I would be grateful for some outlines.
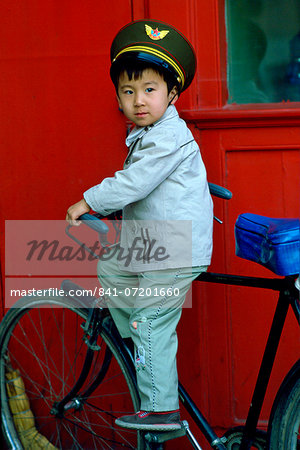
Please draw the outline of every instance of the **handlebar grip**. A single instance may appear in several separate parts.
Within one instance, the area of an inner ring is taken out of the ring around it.
[[[208,182],[210,193],[215,196],[220,198],[228,200],[232,198],[232,192],[225,188],[221,186]]]
[[[78,219],[82,221],[82,223],[83,223],[99,233],[104,234],[106,234],[109,230],[108,226],[103,222],[99,219],[92,215],[87,213],[83,214]]]

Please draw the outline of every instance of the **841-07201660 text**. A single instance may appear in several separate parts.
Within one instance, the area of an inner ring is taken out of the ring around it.
[[[128,287],[123,290],[113,287],[115,288],[102,289],[104,288],[99,288],[98,293],[99,291],[99,296],[114,297],[121,295],[128,297],[134,296],[147,297],[169,297],[173,296],[177,297],[181,294],[179,288],[152,288],[132,287]]]

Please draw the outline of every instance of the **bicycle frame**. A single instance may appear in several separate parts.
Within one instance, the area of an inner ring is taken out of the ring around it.
[[[245,450],[249,449],[254,439],[257,425],[263,404],[273,367],[282,332],[290,304],[298,322],[300,316],[299,293],[295,285],[295,277],[275,278],[265,278],[203,272],[195,281],[213,283],[217,283],[225,285],[251,287],[271,290],[279,292],[278,300],[272,323],[264,351],[263,356],[255,386],[245,425],[243,429],[243,435],[240,450]],[[218,437],[183,386],[179,382],[179,396],[184,406],[209,443],[211,447],[220,450],[225,450],[224,439]],[[170,439],[178,437],[178,433],[164,433],[164,437],[158,433],[150,432],[146,437],[148,442],[163,442]],[[231,198],[231,193],[223,188],[210,184],[210,189],[213,195],[222,198]],[[186,426],[184,425],[185,430],[184,434],[188,436],[194,448],[199,449],[201,448]],[[67,228],[67,233],[74,241],[78,242],[74,236],[69,233]],[[89,219],[88,215],[84,215],[81,219]],[[90,249],[86,246],[86,250],[91,253]],[[99,239],[101,242],[101,237],[99,234]]]
[[[271,327],[264,352],[246,421],[240,450],[246,450],[250,447],[253,440],[271,374],[279,343],[290,304],[299,323],[299,303],[297,299],[298,292],[295,286],[293,277],[277,278],[265,278],[241,276],[203,272],[195,281],[261,288],[279,292],[279,296]],[[105,362],[97,378],[87,391],[76,397],[80,389],[88,375],[92,360],[92,353],[96,349],[95,344],[99,328],[104,324],[108,314],[102,314],[100,309],[94,308],[91,313],[84,330],[91,337],[86,341],[88,349],[81,375],[68,395],[54,407],[53,414],[63,414],[64,409],[73,408],[80,408],[81,402],[85,401],[101,382],[108,368],[110,360],[110,355],[106,355]],[[211,447],[220,450],[225,450],[222,439],[218,437],[208,422],[183,386],[179,382],[179,396],[185,408],[205,437]],[[115,336],[121,351],[129,354],[126,346],[116,331]],[[147,434],[149,442],[157,442],[157,433],[153,432]],[[168,440],[176,437],[175,432],[165,433],[164,440]],[[194,437],[189,436],[190,432],[185,430],[191,441],[197,442]],[[193,443],[194,447],[198,449],[197,444]]]
[[[273,278],[251,277],[207,272],[203,272],[195,281],[221,284],[226,285],[252,287],[276,291],[279,292],[279,296],[270,331],[267,340],[254,390],[243,433],[243,437],[240,450],[248,450],[254,440],[257,425],[263,404],[284,325],[290,304],[297,320],[300,324],[300,307],[298,299],[299,293],[295,285],[295,277]],[[220,450],[225,450],[222,438],[218,437],[183,386],[179,382],[179,396],[184,406],[199,428],[212,448]],[[195,439],[190,432],[186,430],[186,433],[195,449],[200,448]],[[154,432],[148,433],[148,442],[158,442]],[[176,433],[170,432],[160,442],[177,437]],[[101,375],[99,381],[95,382],[87,394],[90,395],[92,391],[96,388],[101,381]],[[66,404],[65,398],[59,404]],[[75,240],[73,235],[67,233],[71,238]],[[85,371],[85,378],[89,374]],[[87,398],[86,393],[82,398]],[[91,249],[86,248],[88,252]]]
[[[99,350],[97,343],[97,339],[101,329],[103,328],[107,330],[113,326],[115,331],[109,330],[114,338],[114,343],[119,350],[120,355],[126,355],[124,361],[129,371],[134,375],[134,367],[128,357],[130,353],[123,340],[120,336],[114,324],[111,320],[107,320],[110,316],[108,310],[96,307],[88,309],[90,312],[84,327],[85,335],[85,341],[87,348],[84,362],[80,373],[77,380],[74,385],[64,398],[54,404],[51,410],[51,414],[62,417],[65,411],[72,409],[77,410],[81,409],[82,405],[102,382],[109,368],[112,357],[112,352],[106,347],[104,359],[100,370],[92,384],[82,392],[79,392],[88,378],[93,361],[94,352]],[[70,287],[75,285],[67,280],[62,283],[63,289],[67,292]],[[80,302],[84,301],[84,297],[81,297]],[[76,285],[77,289],[80,287]]]
[[[279,292],[279,297],[263,356],[244,429],[243,439],[241,445],[240,450],[247,450],[251,445],[253,440],[272,370],[283,328],[290,304],[299,323],[299,305],[297,299],[298,292],[294,284],[294,280],[291,276],[283,279],[273,278],[275,279],[231,275],[211,273],[202,273],[195,281],[200,281],[241,286],[262,288],[277,291]],[[209,424],[185,390],[181,384],[179,387],[179,395],[185,407],[208,441],[213,448],[221,449],[225,448],[219,440]]]

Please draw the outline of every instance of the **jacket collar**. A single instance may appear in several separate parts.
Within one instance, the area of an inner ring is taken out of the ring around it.
[[[142,138],[144,135],[146,133],[151,129],[161,123],[167,120],[172,119],[177,116],[178,116],[178,113],[175,106],[174,105],[170,105],[167,109],[162,117],[151,125],[144,127],[137,127],[135,126],[127,137],[126,139],[126,143],[127,147],[129,147],[138,139]]]

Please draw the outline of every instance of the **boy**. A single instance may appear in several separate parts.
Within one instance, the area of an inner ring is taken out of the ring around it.
[[[115,424],[127,428],[146,430],[172,430],[180,428],[180,420],[177,389],[178,383],[176,364],[177,342],[176,330],[185,296],[192,282],[210,263],[212,248],[212,232],[213,208],[206,178],[206,173],[197,144],[185,123],[179,117],[174,105],[180,93],[189,86],[195,74],[195,55],[190,43],[174,28],[164,23],[151,20],[143,20],[130,23],[121,29],[113,41],[111,49],[111,77],[115,87],[120,108],[135,125],[125,142],[130,149],[123,169],[115,173],[114,177],[104,179],[101,183],[85,192],[82,200],[68,209],[67,220],[74,225],[79,225],[78,217],[92,209],[105,216],[116,210],[123,210],[121,241],[118,252],[112,251],[111,257],[99,262],[98,275],[104,291],[115,287],[119,296],[108,299],[111,313],[122,337],[131,337],[134,343],[137,380],[141,401],[140,412],[117,419]]]

